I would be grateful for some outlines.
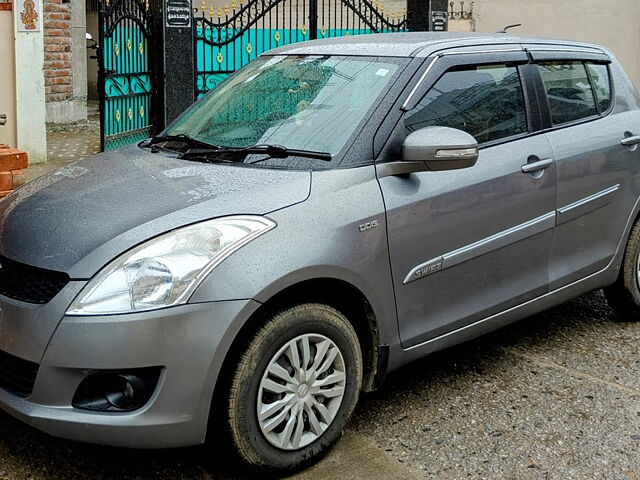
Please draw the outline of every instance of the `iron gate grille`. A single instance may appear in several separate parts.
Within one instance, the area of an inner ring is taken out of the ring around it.
[[[250,0],[244,4],[234,0],[223,7],[208,7],[204,0],[195,14],[196,96],[198,98],[223,81],[226,77],[266,51],[280,46],[312,39],[363,34],[406,31],[406,9],[390,11],[377,1],[361,0]]]
[[[153,87],[149,41],[151,34],[151,14],[148,0],[101,0],[101,10],[99,15],[101,40],[100,62],[101,74],[101,134],[102,150],[111,150],[149,137],[152,129],[151,115]]]

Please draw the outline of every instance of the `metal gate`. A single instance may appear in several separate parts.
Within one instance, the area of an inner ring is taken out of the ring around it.
[[[220,83],[229,75],[267,50],[289,44],[319,38],[377,33],[406,31],[406,9],[390,10],[376,0],[250,0],[243,4],[241,0],[232,0],[223,6],[207,6],[206,0],[202,0],[201,7],[195,11],[195,38],[196,94],[197,98]]]
[[[152,129],[154,112],[153,99],[154,81],[151,41],[153,24],[149,0],[100,0],[99,21],[99,85],[101,124],[101,150],[110,150],[149,137]]]

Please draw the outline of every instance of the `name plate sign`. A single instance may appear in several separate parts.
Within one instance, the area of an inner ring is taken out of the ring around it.
[[[191,0],[166,0],[166,27],[188,28],[191,27]]]

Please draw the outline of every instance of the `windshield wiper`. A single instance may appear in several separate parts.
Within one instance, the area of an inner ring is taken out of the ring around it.
[[[144,140],[138,144],[143,148],[147,148],[157,144],[168,142],[179,142],[192,147],[197,147],[205,149],[219,149],[221,147],[196,139],[185,134],[180,134],[176,135],[160,135]]]
[[[227,147],[203,148],[194,148],[177,156],[182,159],[203,159],[206,161],[215,160],[215,156],[220,155],[229,154],[233,155],[264,154],[271,158],[285,158],[295,156],[320,160],[329,162],[333,159],[331,153],[297,149],[292,149],[279,145],[255,145],[255,146],[239,148]],[[248,163],[258,163],[267,159],[259,159]]]

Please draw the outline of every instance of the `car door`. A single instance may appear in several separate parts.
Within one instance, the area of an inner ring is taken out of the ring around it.
[[[615,71],[607,55],[600,52],[547,51],[543,48],[532,46],[530,50],[540,76],[542,91],[546,94],[543,103],[544,125],[557,162],[558,188],[556,206],[558,213],[550,260],[550,281],[552,290],[587,276],[607,266],[614,255],[636,199],[632,186],[635,177],[640,171],[640,152],[636,142],[624,146],[623,141],[640,135],[640,118],[633,97],[628,99],[626,79]]]
[[[548,292],[548,263],[555,217],[556,172],[551,149],[546,136],[534,134],[539,128],[528,72],[527,57],[521,49],[517,53],[440,55],[429,67],[423,83],[431,86],[423,97],[402,116],[390,141],[396,147],[384,150],[377,165],[379,180],[386,206],[389,248],[402,346],[406,349]],[[406,134],[418,128],[435,125],[452,127],[467,131],[480,142],[480,155],[475,166],[461,170],[419,172],[401,176],[385,175],[382,162],[399,160],[401,150],[398,146]],[[527,166],[533,163],[544,166],[531,170]]]

